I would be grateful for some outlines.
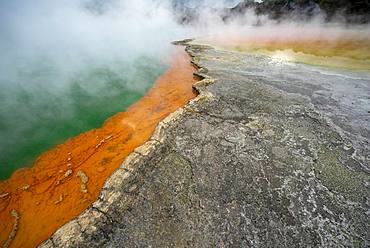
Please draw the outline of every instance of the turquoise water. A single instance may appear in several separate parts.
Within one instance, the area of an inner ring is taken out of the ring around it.
[[[158,77],[166,69],[166,65],[157,58],[142,56],[130,62],[118,62],[113,65],[95,65],[85,66],[71,72],[60,71],[57,65],[45,63],[37,63],[19,69],[12,79],[14,81],[0,81],[0,180],[8,178],[17,168],[32,165],[33,161],[43,152],[61,142],[82,132],[98,127],[109,117],[125,109],[144,95]]]

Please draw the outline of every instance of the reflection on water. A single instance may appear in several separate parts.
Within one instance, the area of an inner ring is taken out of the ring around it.
[[[356,70],[370,70],[370,32],[359,28],[347,29],[332,27],[283,27],[277,28],[256,28],[235,34],[225,35],[216,35],[197,40],[197,43],[202,43],[209,44],[220,49],[268,55],[277,61],[297,62],[314,65],[335,67]]]
[[[303,52],[297,52],[291,49],[276,50],[276,51],[272,50],[262,49],[251,49],[248,48],[244,49],[239,49],[246,52],[252,52],[260,54],[265,54],[271,56],[274,60],[284,62],[295,62],[307,64],[312,65],[325,66],[348,69],[355,70],[370,70],[370,59],[354,59],[345,57],[337,56],[321,56],[310,54]]]

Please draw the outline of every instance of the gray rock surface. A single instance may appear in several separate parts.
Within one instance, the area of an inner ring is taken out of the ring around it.
[[[339,81],[340,76],[326,75],[309,69],[302,65],[273,64],[267,57],[215,50],[210,47],[188,44],[187,48],[199,70],[197,75],[205,79],[194,86],[200,93],[198,97],[160,123],[151,140],[131,154],[106,183],[97,202],[77,218],[64,226],[49,239],[40,247],[370,247],[370,200],[369,131],[370,81],[366,78]],[[335,83],[344,86],[348,102],[338,100],[342,87],[336,87]]]

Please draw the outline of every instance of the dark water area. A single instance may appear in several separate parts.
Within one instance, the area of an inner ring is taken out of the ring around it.
[[[101,126],[106,119],[118,112],[124,111],[127,107],[142,97],[167,67],[160,59],[149,56],[141,56],[132,61],[101,65],[93,64],[89,66],[80,67],[77,71],[61,73],[57,65],[45,63],[34,64],[18,69],[13,82],[0,81],[0,181],[8,178],[16,169],[27,166],[31,166],[34,160],[43,152],[73,136],[85,131]]]

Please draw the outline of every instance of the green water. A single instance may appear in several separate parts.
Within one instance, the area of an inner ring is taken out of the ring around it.
[[[65,77],[61,77],[62,73],[55,66],[42,63],[31,68],[19,70],[15,81],[0,84],[0,180],[6,179],[18,168],[32,165],[33,161],[43,152],[61,142],[80,133],[99,126],[109,117],[123,110],[143,96],[166,67],[160,60],[150,57],[141,57],[130,63],[118,63],[114,65],[87,66],[80,70],[74,71]]]

